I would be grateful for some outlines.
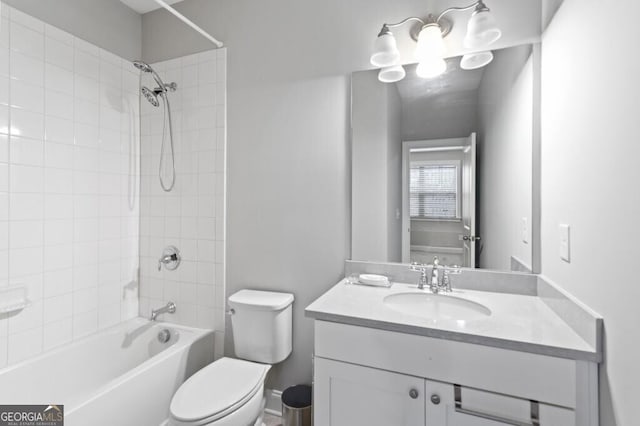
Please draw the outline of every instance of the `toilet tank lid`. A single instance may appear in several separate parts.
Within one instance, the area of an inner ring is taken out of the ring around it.
[[[255,310],[263,310],[274,311],[284,309],[293,303],[294,299],[294,295],[289,293],[274,292],[270,291],[246,290],[241,290],[228,297],[229,305],[233,308],[241,308]]]

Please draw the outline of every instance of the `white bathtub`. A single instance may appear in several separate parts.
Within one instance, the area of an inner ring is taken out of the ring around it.
[[[65,426],[157,426],[167,418],[171,397],[180,385],[196,371],[213,361],[214,341],[213,331],[184,327],[166,323],[155,323],[139,317],[0,371],[0,404],[64,404]],[[167,343],[161,344],[157,337],[162,329],[170,329],[171,337]]]

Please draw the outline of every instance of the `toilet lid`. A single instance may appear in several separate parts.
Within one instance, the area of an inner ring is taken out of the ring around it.
[[[194,422],[208,417],[213,421],[234,411],[252,397],[262,384],[270,366],[242,360],[227,358],[221,358],[197,372],[181,385],[173,397],[170,406],[171,415],[178,420],[188,422]]]

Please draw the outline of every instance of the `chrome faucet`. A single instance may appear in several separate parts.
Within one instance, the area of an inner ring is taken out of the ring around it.
[[[410,265],[410,269],[421,273],[417,288],[422,291],[427,285],[432,293],[437,294],[440,292],[452,292],[450,274],[461,274],[461,269],[458,265],[446,266],[440,265],[439,257],[435,256],[431,265],[423,264],[419,264],[415,262]]]
[[[176,306],[174,302],[168,302],[165,306],[155,309],[152,310],[150,320],[152,321],[156,321],[158,315],[165,313],[170,313],[172,314],[176,312]]]
[[[434,257],[431,270],[431,276],[429,281],[430,285],[430,289],[432,293],[436,294],[440,291],[439,274],[439,259],[436,255]]]

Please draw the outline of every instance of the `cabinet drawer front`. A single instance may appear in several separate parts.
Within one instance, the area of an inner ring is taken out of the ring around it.
[[[424,379],[319,358],[315,358],[314,367],[314,425],[328,426],[425,426],[425,400]]]
[[[553,404],[575,409],[576,403],[576,363],[571,360],[460,342],[315,320],[315,352],[316,356],[442,381],[490,391]]]

